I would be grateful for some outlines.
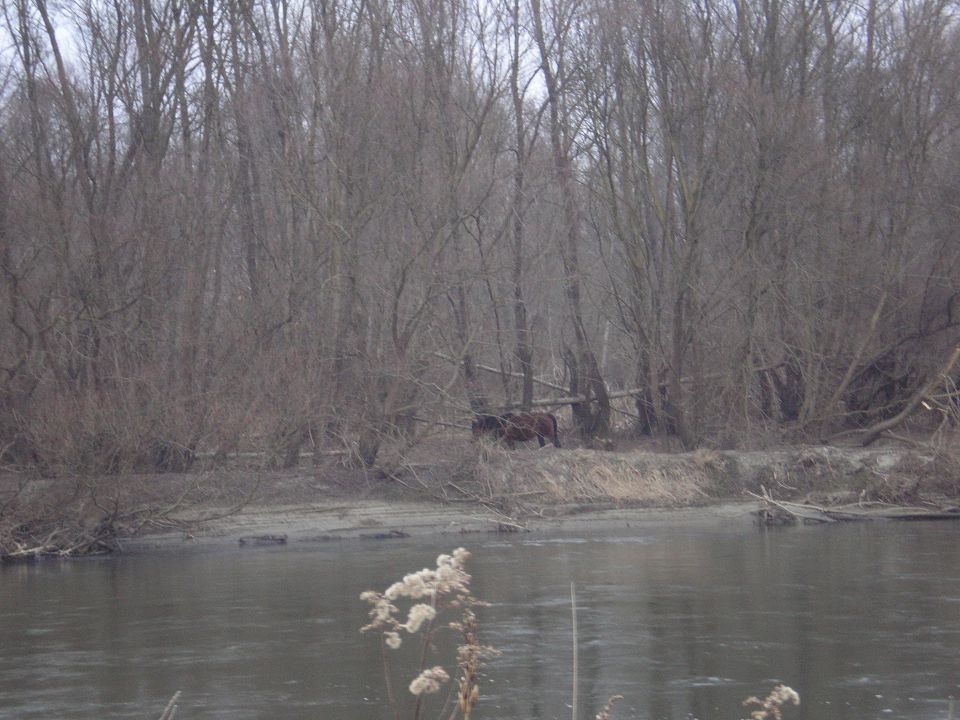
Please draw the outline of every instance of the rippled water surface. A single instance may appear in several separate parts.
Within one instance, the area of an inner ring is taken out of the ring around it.
[[[626,695],[614,718],[734,720],[747,714],[739,701],[782,680],[801,692],[803,703],[785,717],[833,720],[844,718],[948,718],[948,697],[960,695],[960,522],[861,524],[762,531],[746,526],[648,527],[587,536],[444,537],[379,543],[366,541],[237,551],[169,553],[0,568],[0,718],[155,718],[176,689],[183,692],[178,720],[221,718],[306,718],[364,720],[387,717],[380,649],[375,639],[358,634],[366,609],[356,598],[363,589],[384,587],[403,574],[432,564],[437,554],[461,544],[471,549],[475,592],[493,604],[482,612],[482,639],[504,652],[489,664],[476,717],[503,720],[569,718],[571,679],[569,583],[576,582],[579,610],[581,718],[592,718],[611,693]],[[412,673],[400,665],[396,670],[401,695]]]

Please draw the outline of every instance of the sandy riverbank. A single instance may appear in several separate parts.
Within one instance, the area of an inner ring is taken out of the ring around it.
[[[584,532],[647,523],[749,523],[758,504],[749,494],[767,491],[784,500],[809,500],[826,506],[869,501],[918,506],[955,503],[960,493],[959,463],[938,453],[887,446],[869,449],[808,446],[759,451],[699,450],[691,453],[617,452],[546,447],[509,450],[493,445],[464,442],[454,447],[451,442],[367,471],[354,469],[335,459],[286,471],[267,471],[254,465],[208,468],[186,474],[116,475],[92,479],[0,477],[0,490],[13,493],[24,524],[55,511],[56,524],[10,526],[28,529],[30,542],[52,527],[81,538],[102,534],[119,550],[258,545],[281,539],[288,545],[348,540],[371,541],[430,534],[567,531]]]
[[[509,532],[541,533],[550,532],[588,533],[631,527],[665,524],[753,523],[757,502],[729,502],[686,508],[612,508],[580,512],[570,515],[529,519],[519,528],[504,524],[501,516],[482,507],[470,508],[447,507],[431,503],[358,501],[348,505],[326,506],[321,505],[264,507],[251,506],[227,517],[203,523],[187,531],[158,533],[132,538],[124,543],[128,551],[139,552],[182,548],[253,547],[276,544],[297,545],[342,541],[389,541],[400,538],[439,535],[463,536]]]
[[[398,467],[391,473],[351,473],[332,467],[276,473],[261,479],[256,497],[232,514],[188,525],[186,530],[137,538],[133,547],[207,546],[244,543],[248,546],[272,542],[267,537],[284,538],[287,544],[349,540],[383,540],[416,535],[555,531],[587,532],[650,523],[750,523],[759,504],[748,495],[766,490],[783,499],[810,499],[826,505],[862,501],[914,504],[950,501],[958,496],[957,470],[932,454],[887,447],[869,449],[810,446],[755,452],[698,451],[693,453],[605,452],[581,449],[509,452],[497,447],[472,448],[453,459]],[[191,508],[181,519],[217,510],[208,502]]]

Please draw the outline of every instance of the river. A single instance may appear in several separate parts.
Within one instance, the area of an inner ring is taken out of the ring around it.
[[[462,545],[471,550],[475,594],[492,604],[481,611],[481,639],[503,653],[488,663],[475,718],[505,720],[569,718],[572,675],[570,583],[576,583],[579,633],[579,718],[592,718],[612,693],[625,695],[612,718],[731,720],[748,716],[740,701],[784,681],[801,694],[801,706],[785,710],[785,719],[948,718],[950,697],[960,695],[960,523],[940,522],[843,524],[768,530],[703,522],[639,527],[584,535],[443,536],[383,542],[361,540],[270,548],[146,553],[76,561],[0,567],[0,717],[16,719],[156,718],[174,691],[182,691],[178,720],[267,718],[359,720],[388,717],[378,640],[358,633],[368,610],[357,598],[364,589],[382,589],[407,572],[433,565],[436,555]],[[399,666],[395,673],[402,695],[413,673]]]

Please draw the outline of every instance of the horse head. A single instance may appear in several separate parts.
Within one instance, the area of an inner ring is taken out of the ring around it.
[[[501,432],[504,427],[504,419],[500,416],[485,414],[479,414],[471,425],[472,433],[475,438],[480,436],[485,433],[492,433],[497,434]]]

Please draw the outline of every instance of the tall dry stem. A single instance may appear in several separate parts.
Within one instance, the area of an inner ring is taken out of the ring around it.
[[[452,677],[442,665],[429,666],[429,655],[436,650],[440,634],[451,629],[462,638],[456,650],[456,702],[447,717],[450,699],[437,715],[452,720],[460,716],[467,720],[479,698],[478,671],[484,660],[499,654],[492,647],[480,645],[477,636],[477,620],[473,609],[486,605],[471,594],[470,586],[471,576],[463,569],[469,553],[461,547],[451,553],[438,556],[435,569],[425,569],[405,576],[382,592],[366,591],[359,596],[371,606],[369,614],[371,620],[361,631],[380,631],[384,656],[384,668],[388,690],[388,698],[395,717],[401,718],[401,702],[393,692],[389,663],[390,651],[397,651],[403,646],[404,636],[419,636],[420,645],[416,660],[417,674],[409,684],[409,691],[416,699],[409,717],[419,720],[427,710],[427,695],[436,694]],[[405,621],[401,623],[401,609],[395,604],[403,600],[410,601]]]
[[[578,698],[578,641],[576,596],[575,583],[571,582],[570,592],[571,596],[572,642],[573,640],[572,653],[572,665],[573,669],[572,688],[572,698],[571,702],[572,720],[577,720]]]

